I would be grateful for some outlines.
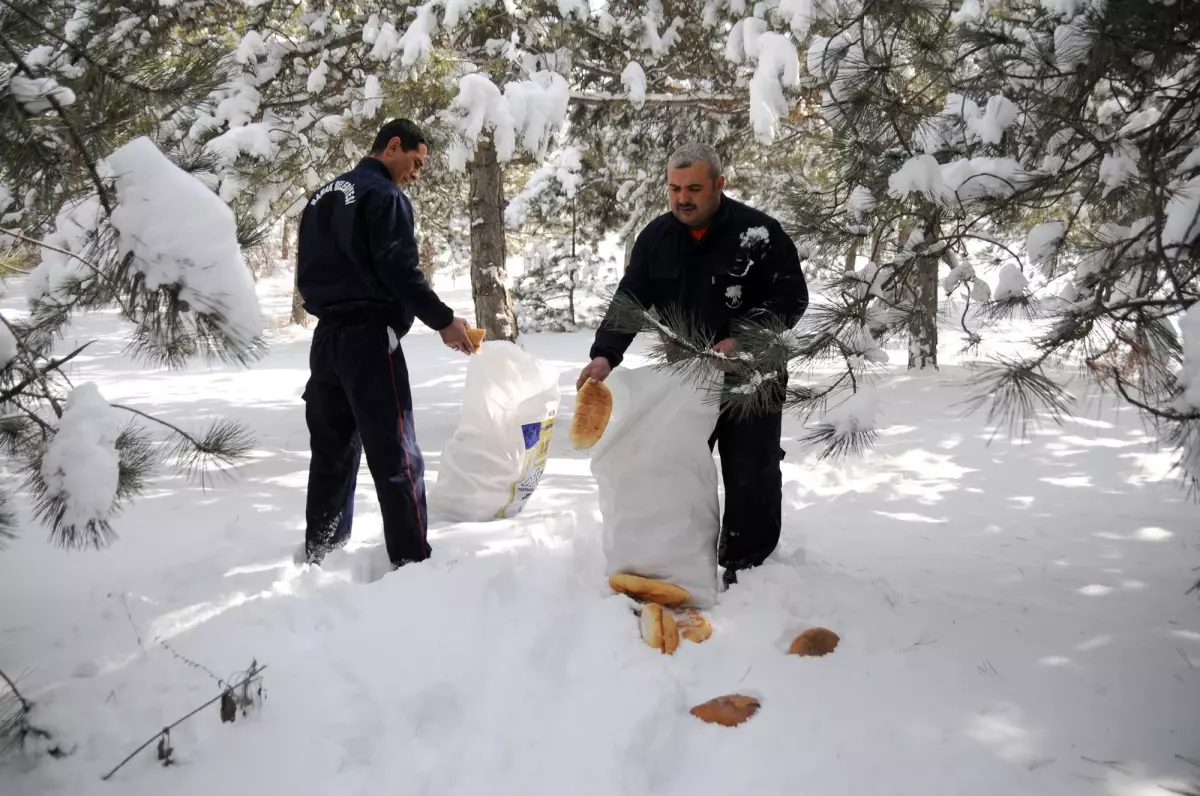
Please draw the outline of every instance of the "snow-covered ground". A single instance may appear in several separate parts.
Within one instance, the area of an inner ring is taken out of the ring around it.
[[[433,560],[383,576],[379,517],[369,478],[361,478],[354,542],[319,571],[296,568],[290,555],[301,539],[308,450],[300,395],[306,376],[308,330],[287,326],[288,274],[258,285],[274,321],[271,356],[250,370],[143,371],[121,358],[122,334],[109,316],[79,318],[76,333],[102,342],[75,360],[74,379],[96,380],[105,396],[187,426],[224,414],[249,423],[258,435],[257,457],[231,480],[201,485],[165,479],[118,518],[119,541],[104,552],[62,552],[35,525],[0,555],[0,664],[38,704],[37,719],[74,750],[61,760],[11,758],[0,767],[0,793],[8,794],[205,794],[536,796],[540,794],[700,796],[710,794],[1164,795],[1200,771],[1181,757],[1200,757],[1200,605],[1185,592],[1199,563],[1197,507],[1188,503],[1132,412],[1085,401],[1080,418],[1042,431],[1025,445],[993,442],[982,418],[959,419],[958,366],[918,377],[899,371],[880,390],[884,430],[876,449],[859,460],[829,465],[805,457],[788,422],[784,542],[771,562],[745,575],[711,613],[713,637],[667,658],[642,644],[628,600],[607,589],[594,485],[586,457],[571,450],[565,431],[591,335],[526,335],[522,345],[562,370],[563,403],[547,475],[521,518],[484,525],[435,525]],[[458,417],[466,362],[420,325],[405,342],[430,484]],[[247,717],[222,725],[214,704],[170,732],[176,766],[159,766],[152,745],[106,783],[100,778],[149,737],[218,693],[214,679],[245,670],[253,658],[264,666],[265,702]],[[750,722],[732,729],[702,723],[687,713],[694,704],[731,691],[758,696],[764,707]],[[784,655],[793,635],[814,624],[835,629],[842,644],[824,659]],[[447,296],[470,319],[466,284]],[[17,283],[1,308],[21,308]]]

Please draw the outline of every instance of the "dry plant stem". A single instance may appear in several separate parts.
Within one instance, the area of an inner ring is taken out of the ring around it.
[[[161,730],[136,749],[112,770],[102,776],[102,780],[107,781],[138,754],[172,729],[224,697],[225,691],[221,693]],[[243,686],[247,684],[268,667],[261,666],[237,684],[227,690],[232,690]]]

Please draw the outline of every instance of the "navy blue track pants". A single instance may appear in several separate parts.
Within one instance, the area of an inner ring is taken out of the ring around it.
[[[387,552],[394,566],[426,559],[432,553],[427,541],[427,513],[423,459],[415,436],[412,398],[406,363],[398,341],[393,350],[387,325],[377,320],[339,321],[320,320],[314,332],[310,353],[310,377],[304,392],[311,451],[306,513],[306,551],[309,561],[320,561],[326,553],[345,544],[350,539],[356,486],[361,456],[365,452],[381,510]]]

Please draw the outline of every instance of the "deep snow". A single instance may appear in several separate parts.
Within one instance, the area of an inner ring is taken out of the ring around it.
[[[435,525],[433,560],[384,576],[378,512],[368,478],[361,479],[354,542],[321,570],[297,569],[291,555],[302,536],[307,444],[301,400],[310,330],[285,326],[290,281],[285,273],[258,284],[273,327],[270,357],[250,370],[143,371],[118,356],[123,340],[110,316],[81,317],[77,336],[103,340],[75,361],[74,380],[95,379],[105,397],[190,426],[224,413],[251,424],[258,434],[257,457],[231,480],[202,487],[165,479],[117,519],[118,541],[105,551],[63,553],[34,525],[0,555],[0,664],[39,705],[37,719],[75,749],[63,760],[12,758],[0,765],[0,791],[7,794],[395,794],[663,794],[1021,794],[1150,796],[1198,771],[1177,755],[1200,757],[1200,610],[1186,590],[1198,561],[1196,514],[1131,412],[1094,401],[1060,429],[1050,424],[1025,445],[994,441],[982,417],[958,418],[957,365],[924,376],[898,371],[878,389],[882,434],[876,449],[859,460],[831,464],[804,457],[793,420],[785,427],[786,529],[777,556],[720,598],[711,639],[666,658],[641,644],[629,601],[607,590],[593,478],[567,439],[575,376],[585,359],[590,335],[526,335],[522,344],[560,369],[563,400],[547,475],[520,518],[487,524]],[[465,362],[420,325],[404,343],[417,401],[416,421],[432,484],[462,399]],[[171,732],[177,766],[159,767],[151,746],[106,783],[100,777],[156,731],[218,693],[209,674],[176,658],[162,643],[220,676],[265,663],[266,702],[248,718],[221,725],[215,704]],[[761,713],[735,730],[706,725],[687,714],[691,705],[734,690],[762,698]],[[794,634],[816,623],[836,630],[843,642],[825,659],[784,656]],[[470,319],[468,293],[459,289],[446,295]],[[21,287],[13,286],[0,309],[20,308]]]

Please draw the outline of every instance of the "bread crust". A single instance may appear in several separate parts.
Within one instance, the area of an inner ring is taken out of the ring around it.
[[[734,727],[746,721],[754,715],[762,705],[758,699],[740,694],[731,694],[714,698],[691,709],[690,713],[703,721],[729,727]]]
[[[789,648],[788,654],[804,656],[822,656],[834,652],[841,638],[834,632],[824,627],[814,627],[804,631],[795,638]]]
[[[618,573],[609,577],[609,585],[614,591],[625,594],[647,603],[653,603],[667,607],[678,607],[692,598],[688,589],[670,583],[627,573]]]
[[[695,609],[686,609],[676,613],[676,620],[683,638],[695,643],[701,643],[712,636],[712,628],[710,622],[701,612]]]
[[[477,351],[479,349],[486,335],[486,330],[483,329],[467,328],[467,334],[473,346]]]
[[[577,401],[570,429],[570,437],[573,447],[578,450],[589,449],[599,442],[606,428],[612,413],[613,403],[611,390],[602,382],[588,379],[577,393]]]
[[[648,604],[642,610],[639,621],[642,638],[647,645],[671,656],[678,648],[679,642],[679,630],[674,618],[669,611],[664,610],[659,604]]]

